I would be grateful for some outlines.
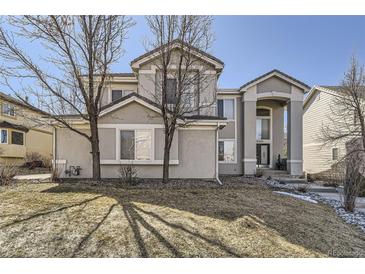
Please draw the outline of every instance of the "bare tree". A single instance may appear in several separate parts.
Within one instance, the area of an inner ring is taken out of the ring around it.
[[[355,204],[355,200],[359,193],[361,184],[364,184],[365,164],[365,76],[363,66],[359,65],[355,57],[353,56],[349,70],[345,74],[340,87],[334,92],[330,106],[330,115],[328,115],[329,123],[323,126],[321,139],[325,145],[332,144],[345,144],[346,150],[343,156],[339,158],[340,164],[345,167],[344,192],[344,205],[346,210],[353,211]]]
[[[172,145],[176,128],[187,124],[183,120],[186,116],[200,115],[202,109],[211,107],[215,101],[214,94],[210,94],[204,95],[209,84],[208,75],[203,71],[209,68],[200,65],[202,64],[201,58],[210,47],[213,40],[212,27],[212,17],[208,16],[147,16],[147,22],[152,34],[152,38],[149,42],[149,46],[157,49],[158,54],[155,61],[158,70],[155,81],[156,89],[153,94],[155,101],[159,103],[161,109],[164,125],[164,147],[163,170],[163,182],[167,183],[169,179],[169,166],[171,145]]]
[[[0,27],[0,56],[3,60],[1,70],[4,82],[25,104],[29,105],[37,103],[38,107],[49,113],[49,118],[56,120],[62,126],[84,137],[90,142],[93,164],[93,180],[100,180],[100,158],[98,128],[98,117],[100,110],[100,100],[105,82],[107,80],[111,65],[117,61],[123,52],[123,43],[126,37],[128,29],[133,25],[132,19],[125,16],[90,16],[21,16],[2,18],[4,22]],[[89,123],[90,134],[77,128],[70,120],[68,114],[76,115]],[[36,44],[39,48],[39,57],[30,57],[26,46],[31,44]],[[13,86],[15,79],[17,87]]]

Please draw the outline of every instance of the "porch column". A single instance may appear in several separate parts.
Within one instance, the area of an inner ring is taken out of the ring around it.
[[[289,101],[287,108],[288,119],[287,124],[287,136],[288,140],[287,145],[287,151],[288,155],[287,166],[288,172],[292,175],[303,175],[303,101]]]
[[[248,101],[242,101],[243,115],[243,130],[242,134],[243,138],[243,160],[242,158],[243,166],[243,174],[248,175],[254,175],[256,172],[256,101],[252,100]]]

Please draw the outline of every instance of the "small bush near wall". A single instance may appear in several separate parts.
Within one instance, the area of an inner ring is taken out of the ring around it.
[[[137,173],[138,175],[137,169],[131,164],[129,165],[124,165],[120,166],[119,175],[120,173],[121,182],[130,185],[136,185],[138,182]]]
[[[18,175],[17,174],[17,167],[13,165],[6,164],[1,166],[0,167],[0,186],[6,186],[12,184],[14,181],[14,176]]]

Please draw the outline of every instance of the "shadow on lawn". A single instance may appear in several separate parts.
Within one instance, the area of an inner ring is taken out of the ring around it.
[[[80,190],[81,189],[59,185],[58,186],[42,191],[43,192],[55,193],[70,192],[81,192],[97,194],[99,195],[92,199],[70,206],[57,209],[58,211],[83,204],[101,197],[110,197],[118,202],[111,206],[106,213],[81,240],[71,255],[73,257],[77,257],[79,253],[83,248],[92,235],[106,220],[118,204],[123,208],[123,212],[133,232],[133,235],[139,249],[140,257],[150,257],[140,230],[140,225],[158,239],[158,242],[168,249],[173,256],[178,257],[183,257],[183,254],[150,223],[142,216],[142,213],[151,217],[159,222],[176,231],[177,230],[187,235],[191,238],[195,238],[219,249],[225,253],[227,257],[244,257],[249,255],[247,254],[237,254],[234,250],[215,239],[212,239],[201,234],[184,227],[183,225],[173,223],[166,220],[159,215],[153,212],[147,211],[135,205],[134,202],[148,203],[152,203],[152,200],[156,202],[152,204],[159,204],[153,199],[145,199],[148,195],[133,193],[124,193],[122,188],[115,192],[103,188],[93,187]],[[164,206],[176,207],[171,204],[168,205],[164,204]],[[146,189],[147,193],[151,191],[151,189]],[[153,198],[160,200],[158,196]],[[157,193],[153,189],[152,193]]]
[[[218,188],[188,188],[184,189],[162,188],[156,189],[152,188],[123,188],[103,186],[61,184],[41,192],[50,193],[62,193],[67,192],[96,194],[97,196],[79,203],[44,212],[37,213],[32,216],[21,219],[2,227],[2,228],[17,224],[36,217],[60,211],[76,206],[82,206],[101,197],[110,197],[116,201],[92,227],[79,243],[70,256],[78,257],[94,234],[108,218],[118,204],[122,207],[123,213],[133,232],[133,236],[138,246],[140,258],[153,256],[146,247],[145,241],[141,232],[141,228],[148,231],[174,256],[183,258],[183,253],[165,237],[143,216],[147,216],[153,220],[179,233],[186,235],[191,239],[195,239],[219,250],[227,257],[248,257],[249,255],[235,250],[215,238],[204,235],[181,224],[170,222],[155,212],[149,211],[139,207],[134,203],[141,203],[176,209],[202,216],[229,221],[233,221],[239,218],[250,216],[253,221],[249,221],[244,224],[249,229],[254,229],[257,224],[278,233],[289,242],[323,254],[330,254],[331,250],[345,248],[347,236],[356,238],[356,245],[360,248],[365,247],[365,238],[352,231],[347,235],[332,235],[332,231],[336,230],[341,222],[333,222],[334,215],[328,210],[318,205],[308,204],[272,194],[266,190],[254,187],[241,190]],[[316,223],[312,220],[308,219],[311,215],[314,208],[323,215],[323,219]],[[349,243],[346,248],[351,251],[353,243]],[[274,206],[276,203],[282,207]],[[322,230],[328,228],[328,232]],[[348,233],[350,228],[346,227]],[[362,252],[359,256],[364,256]],[[321,229],[320,233],[316,230]]]

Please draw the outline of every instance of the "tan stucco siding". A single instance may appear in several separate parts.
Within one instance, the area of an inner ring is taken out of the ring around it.
[[[161,160],[163,159],[164,149],[164,129],[162,128],[157,128],[154,130],[155,138],[155,160]],[[182,131],[177,130],[174,135],[174,136],[170,151],[170,160],[178,160],[178,143],[179,133]]]
[[[99,134],[100,158],[103,160],[111,160],[116,159],[116,129],[112,128],[102,128],[100,129],[99,130]]]
[[[171,165],[170,170],[170,174],[171,178],[205,178],[210,179],[214,178],[215,172],[215,130],[180,130],[176,139],[178,143],[178,155],[176,155],[176,144],[172,151],[172,160],[177,157],[179,161],[178,165]],[[89,142],[83,137],[67,129],[57,129],[57,160],[66,160],[66,165],[62,164],[58,164],[61,177],[65,177],[64,169],[73,166],[79,166],[82,168],[80,178],[90,178],[92,175],[92,165]],[[136,164],[135,166],[138,171],[138,176],[144,178],[161,178],[162,172],[162,163],[158,164],[148,164],[140,165]],[[102,178],[119,178],[121,164],[101,164]],[[101,154],[106,155],[102,150],[106,148],[101,147]],[[82,132],[88,132],[86,129]],[[161,155],[160,152],[155,155]]]
[[[60,177],[66,177],[65,170],[71,166],[80,166],[82,170],[81,171],[81,177],[88,178],[92,177],[92,164],[91,149],[90,142],[84,137],[77,133],[65,128],[56,128],[56,160],[66,161],[65,165],[64,163],[57,164],[60,173]],[[91,131],[82,129],[81,131],[89,135]]]
[[[170,178],[194,178],[213,179],[215,174],[215,130],[183,130],[179,132],[178,144],[179,156],[179,165],[170,165]],[[162,178],[162,165],[135,165],[139,177],[144,178]],[[105,178],[118,178],[120,166],[118,165],[102,165],[102,176]]]
[[[219,131],[219,138],[222,139],[235,139],[236,137],[236,131],[235,133],[236,127],[236,123],[233,121],[231,121],[227,123],[227,124],[223,129]]]
[[[275,91],[280,92],[291,93],[291,84],[290,84],[283,80],[278,78],[279,77],[270,77],[270,78],[264,81],[257,84],[257,93],[261,93]]]
[[[123,107],[102,116],[99,120],[99,124],[162,124],[163,121],[160,114],[136,102],[131,102]]]
[[[52,157],[52,144],[53,134],[51,133],[47,133],[35,130],[30,130],[30,131],[26,133],[26,149],[27,153],[30,153],[35,152],[40,154],[44,157],[51,159]]]

